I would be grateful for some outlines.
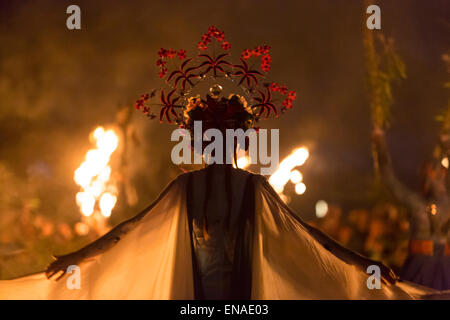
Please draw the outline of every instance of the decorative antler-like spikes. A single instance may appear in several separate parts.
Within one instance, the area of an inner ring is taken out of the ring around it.
[[[258,71],[254,70],[250,70],[250,69],[246,61],[242,58],[241,59],[241,64],[239,65],[234,65],[234,69],[235,68],[239,70],[233,73],[233,75],[237,76],[241,76],[241,78],[238,84],[238,86],[242,84],[245,79],[247,86],[247,87],[251,87],[252,79],[255,83],[255,85],[258,85],[258,81],[257,76],[259,76],[263,77],[263,74]]]
[[[158,52],[159,59],[156,61],[156,65],[161,68],[159,74],[160,78],[164,78],[167,73],[168,69],[166,66],[167,62],[165,59],[172,59],[178,56],[180,60],[184,60],[186,57],[186,51],[182,49],[181,49],[177,51],[173,49],[168,49],[161,48]]]
[[[218,76],[217,75],[217,71],[221,71],[220,72],[225,74],[227,72],[224,68],[224,66],[232,67],[232,64],[225,60],[223,59],[229,55],[228,53],[224,53],[214,58],[207,54],[200,54],[199,57],[202,57],[207,59],[201,63],[197,68],[201,68],[205,66],[207,67],[204,72],[204,74],[205,74],[209,73],[212,69],[214,77]]]
[[[190,80],[198,77],[198,75],[191,73],[194,71],[200,68],[200,66],[196,66],[190,67],[186,69],[185,68],[193,59],[194,58],[189,58],[182,63],[179,69],[172,72],[167,79],[167,81],[171,81],[174,77],[174,87],[177,88],[179,80],[180,82],[181,80],[181,85],[182,91],[185,91],[186,85],[188,82],[191,86],[195,86],[194,85]]]
[[[259,80],[265,77],[265,73],[271,69],[270,46],[264,45],[242,51],[239,64],[233,64],[228,61],[230,53],[224,52],[217,54],[203,52],[197,55],[201,59],[199,63],[195,63],[193,58],[187,58],[186,50],[165,49],[161,48],[158,52],[158,57],[156,64],[159,68],[159,76],[164,79],[168,73],[166,81],[173,89],[166,95],[162,89],[160,98],[162,106],[159,113],[159,118],[161,122],[165,119],[171,124],[174,116],[178,124],[183,122],[183,113],[179,114],[174,109],[178,107],[187,107],[175,104],[186,94],[186,90],[193,87],[209,74],[215,77],[225,76],[229,78],[237,77],[237,85],[242,87],[247,94],[252,97],[255,102],[250,108],[259,109],[253,120],[257,121],[260,116],[268,117],[272,114],[277,115],[279,110],[284,111],[292,108],[293,102],[296,98],[296,92],[288,90],[286,86],[275,83],[264,84],[266,90],[263,90]],[[200,51],[206,51],[210,43],[214,40],[218,42],[223,50],[227,51],[231,49],[231,44],[225,40],[225,33],[212,25],[203,36],[197,46]],[[150,110],[149,101],[155,95],[154,90],[151,95],[146,94],[141,96],[136,102],[136,108],[142,111],[151,118],[157,117]],[[178,57],[181,61],[179,67],[169,73],[167,61]],[[260,67],[261,71],[253,69],[247,60],[254,57],[261,59]],[[273,93],[284,96],[280,108],[277,108],[273,99]]]
[[[178,118],[178,114],[177,114],[174,109],[176,106],[176,102],[181,98],[179,97],[173,97],[173,96],[176,91],[176,89],[174,89],[168,93],[167,97],[166,97],[163,89],[161,93],[160,99],[163,106],[160,111],[159,118],[160,122],[162,122],[164,117],[165,116],[168,122],[168,123],[172,123],[172,119],[170,117],[169,113],[176,118]]]

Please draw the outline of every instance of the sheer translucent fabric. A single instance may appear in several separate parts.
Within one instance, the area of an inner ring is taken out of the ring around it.
[[[257,299],[416,299],[432,291],[411,283],[399,282],[395,285],[381,284],[381,289],[368,289],[367,282],[369,275],[339,259],[319,244],[297,220],[287,206],[282,202],[268,183],[257,176],[256,193],[255,235],[252,273],[253,271],[252,292],[252,298]]]
[[[59,281],[49,280],[41,273],[12,280],[0,281],[0,299],[194,299],[194,286],[192,244],[187,211],[186,197],[189,175],[192,174],[194,188],[206,189],[204,178],[201,173],[189,173],[180,176],[168,188],[167,192],[155,206],[146,214],[137,227],[125,236],[113,247],[93,260],[81,263],[81,288],[71,290],[66,286],[66,277]],[[368,290],[366,283],[369,276],[365,273],[339,259],[324,248],[316,241],[293,215],[262,176],[252,175],[255,191],[255,202],[251,267],[251,299],[413,299],[434,291],[403,282],[393,285],[382,284],[381,289]],[[233,186],[244,185],[249,174],[241,170],[233,170]],[[212,197],[208,206],[219,208],[223,207],[223,197]],[[245,201],[241,191],[233,193],[233,201],[238,201],[233,206],[240,207],[239,202]],[[202,201],[199,196],[193,195],[192,201]],[[217,214],[223,214],[223,210],[217,210]]]
[[[64,278],[58,281],[52,280],[47,280],[44,273],[37,274],[12,280],[0,281],[0,299],[193,299],[193,284],[191,250],[189,245],[190,241],[186,211],[186,179],[179,179],[175,183],[171,184],[166,194],[141,221],[137,227],[129,233],[108,251],[92,260],[80,264],[81,274],[81,288],[69,290],[66,284],[68,278]]]

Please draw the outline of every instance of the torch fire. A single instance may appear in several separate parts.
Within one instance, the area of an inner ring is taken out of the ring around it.
[[[281,161],[276,171],[269,177],[269,182],[275,190],[286,203],[290,199],[283,193],[285,186],[289,181],[295,185],[295,190],[296,194],[301,195],[306,192],[306,186],[303,181],[303,174],[296,168],[302,166],[306,162],[309,157],[309,150],[305,147],[301,147],[294,150],[291,154]],[[244,156],[237,159],[237,167],[243,169],[249,166],[251,162],[250,158],[248,156]]]
[[[118,190],[113,178],[111,180],[111,171],[110,160],[111,156],[118,147],[119,139],[117,135],[113,129],[106,130],[100,126],[91,133],[90,137],[96,147],[90,150],[86,153],[85,160],[74,172],[74,181],[80,186],[81,191],[76,194],[76,201],[83,216],[89,217],[98,212],[105,218],[109,217],[117,201],[117,196]]]
[[[303,194],[306,190],[306,186],[303,182],[303,176],[300,171],[294,168],[301,166],[305,163],[309,156],[309,152],[307,148],[303,147],[296,149],[287,157],[281,161],[278,168],[269,178],[269,182],[282,199],[287,202],[289,198],[283,193],[285,185],[290,181],[295,185],[295,192],[299,195]]]

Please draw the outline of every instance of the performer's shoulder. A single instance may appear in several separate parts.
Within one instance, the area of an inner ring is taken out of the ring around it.
[[[234,176],[241,178],[246,178],[250,177],[256,182],[260,182],[262,183],[267,181],[267,178],[264,176],[244,169],[236,168],[232,168],[230,173]],[[208,169],[207,167],[201,169],[189,171],[180,174],[173,180],[182,181],[186,181],[190,178],[197,178],[205,176]]]

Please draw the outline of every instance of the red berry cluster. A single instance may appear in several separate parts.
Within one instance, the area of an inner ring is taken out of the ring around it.
[[[172,49],[167,49],[161,48],[158,52],[159,59],[156,61],[156,65],[161,68],[160,69],[159,75],[161,79],[162,78],[166,75],[168,70],[166,66],[166,61],[164,60],[165,58],[172,59],[178,56],[180,60],[182,60],[186,58],[186,50],[181,49],[177,51],[171,48]]]
[[[221,46],[224,50],[228,50],[231,49],[231,44],[227,41],[225,41],[225,35],[223,31],[221,31],[214,26],[210,26],[207,33],[203,34],[201,40],[197,45],[198,49],[203,51],[206,50],[208,45],[212,40],[214,38],[219,42],[221,42]]]
[[[225,41],[223,41],[221,45],[221,46],[224,50],[228,50],[231,49],[231,44],[229,42]]]
[[[285,85],[281,85],[281,86],[277,83],[273,82],[275,83],[270,84],[269,89],[273,92],[278,92],[283,95],[288,95],[288,97],[282,101],[282,106],[287,109],[291,109],[293,105],[293,101],[296,100],[297,94],[296,96],[296,91],[290,90],[289,92]]]
[[[261,70],[268,72],[270,69],[270,64],[272,60],[272,59],[269,53],[270,49],[270,46],[266,45],[262,46],[258,46],[253,49],[252,50],[248,49],[243,50],[241,56],[244,60],[248,60],[250,58],[254,56],[256,57],[261,56]]]
[[[150,108],[144,104],[149,100],[150,96],[149,94],[144,94],[136,101],[135,105],[136,109],[140,110],[141,109],[144,114],[148,114],[150,112]]]
[[[266,54],[262,56],[261,61],[261,70],[266,71],[264,72],[269,72],[271,67],[270,68],[270,64],[272,60],[271,56],[268,54]]]
[[[180,49],[177,54],[180,60],[182,60],[186,58],[186,50]]]

